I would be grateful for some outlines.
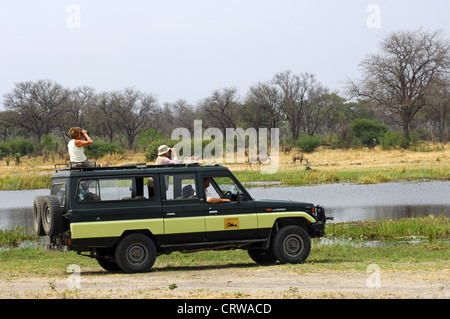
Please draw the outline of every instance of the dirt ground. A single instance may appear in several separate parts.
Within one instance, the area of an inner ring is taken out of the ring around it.
[[[390,272],[376,271],[367,273],[363,272],[339,272],[301,273],[276,266],[264,267],[247,267],[182,267],[175,269],[155,268],[151,273],[137,274],[109,273],[96,269],[82,269],[77,273],[69,273],[65,276],[58,275],[52,276],[10,276],[6,278],[0,278],[0,298],[103,298],[186,298],[190,299],[201,298],[269,298],[273,299],[304,298],[358,299],[365,298],[387,299],[408,298],[445,299],[450,297],[450,270],[437,273],[431,272]]]

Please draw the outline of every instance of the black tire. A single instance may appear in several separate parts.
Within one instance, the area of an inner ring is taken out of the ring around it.
[[[56,236],[63,232],[63,221],[62,212],[58,198],[54,195],[49,195],[44,197],[42,209],[42,222],[43,228],[46,234],[51,237]]]
[[[98,263],[104,270],[113,272],[117,272],[121,270],[120,268],[115,261],[108,260],[104,258],[100,257],[97,257],[96,259]]]
[[[150,271],[156,259],[156,248],[152,240],[148,236],[141,234],[130,234],[123,238],[116,247],[115,254],[115,260],[120,269],[127,273],[133,273],[146,272]]]
[[[276,263],[277,259],[271,250],[259,249],[248,249],[248,253],[251,259],[257,263],[257,264],[264,265],[272,265]]]
[[[33,206],[33,224],[34,232],[35,232],[37,236],[45,236],[45,232],[43,228],[42,221],[42,214],[43,206],[44,196],[35,196]]]
[[[276,234],[273,241],[272,247],[274,255],[281,263],[288,263],[295,264],[302,263],[306,260],[309,255],[311,248],[311,242],[309,236],[305,230],[301,227],[297,226],[287,226],[280,229]]]

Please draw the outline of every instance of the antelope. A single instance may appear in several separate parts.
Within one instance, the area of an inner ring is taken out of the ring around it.
[[[301,154],[294,154],[292,157],[293,164],[295,164],[297,160],[301,162],[300,163],[301,165],[303,161],[305,161],[307,165],[308,163],[308,159],[303,156],[305,155]]]

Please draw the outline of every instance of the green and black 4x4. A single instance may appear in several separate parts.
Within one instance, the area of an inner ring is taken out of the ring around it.
[[[253,260],[259,264],[288,263],[301,263],[308,257],[311,247],[310,238],[323,236],[327,218],[323,207],[301,202],[274,200],[254,200],[228,168],[219,165],[211,166],[195,164],[160,166],[139,164],[115,167],[89,167],[57,168],[52,178],[51,195],[34,197],[34,225],[37,235],[50,237],[49,250],[87,252],[87,256],[95,258],[104,269],[112,271],[137,272],[149,271],[153,265],[157,256],[175,251],[190,252],[205,250],[245,249]],[[229,199],[229,202],[210,203],[218,198]]]

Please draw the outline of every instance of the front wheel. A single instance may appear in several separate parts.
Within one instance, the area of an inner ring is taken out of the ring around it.
[[[149,272],[152,267],[156,259],[156,249],[154,243],[148,236],[141,234],[130,234],[123,238],[119,243],[115,251],[115,261],[121,270],[127,273]]]
[[[282,228],[277,232],[273,241],[273,252],[276,258],[282,263],[288,263],[295,264],[302,263],[306,260],[309,255],[311,248],[311,242],[309,236],[305,230],[301,227],[297,226],[287,226]]]

